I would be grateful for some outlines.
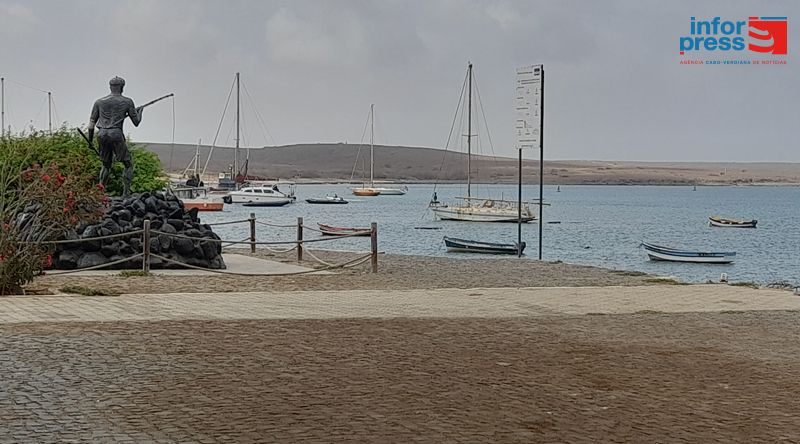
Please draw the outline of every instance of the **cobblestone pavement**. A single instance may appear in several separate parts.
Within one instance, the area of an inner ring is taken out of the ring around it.
[[[799,442],[800,312],[762,311],[483,318],[268,320],[221,320],[113,322],[20,323],[0,325],[0,442],[464,442]]]
[[[541,316],[557,314],[632,313],[642,311],[675,312],[773,310],[800,310],[800,298],[782,290],[761,290],[723,285],[664,286],[635,287],[584,287],[473,289],[318,291],[271,293],[211,293],[124,295],[117,297],[41,296],[0,298],[0,323],[15,322],[173,320],[196,319],[254,319],[432,317],[492,317]]]

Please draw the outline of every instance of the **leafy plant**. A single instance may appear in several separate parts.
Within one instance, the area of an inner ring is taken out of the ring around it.
[[[84,164],[67,155],[60,164],[53,162],[43,165],[36,160],[48,157],[43,152],[49,145],[40,143],[39,134],[28,138],[0,138],[0,232],[0,294],[18,293],[22,286],[53,264],[52,245],[46,242],[63,237],[81,221],[94,221],[102,215],[107,198],[102,188],[94,185],[94,176],[84,168]]]

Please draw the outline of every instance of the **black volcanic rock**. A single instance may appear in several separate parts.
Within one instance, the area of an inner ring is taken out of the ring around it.
[[[111,198],[107,212],[102,220],[92,224],[80,224],[65,234],[65,239],[89,239],[141,230],[146,219],[150,220],[151,229],[165,234],[151,233],[150,246],[151,252],[182,263],[212,269],[225,269],[226,265],[221,255],[221,242],[209,225],[201,224],[196,208],[186,212],[181,202],[173,196],[165,196],[160,192],[135,194],[124,198]],[[142,251],[142,234],[124,236],[58,245],[54,254],[54,266],[58,269],[70,269],[91,267],[130,257]],[[141,257],[108,267],[112,269],[139,268],[141,264]],[[180,265],[152,257],[151,268],[180,268]],[[178,234],[192,239],[174,237],[169,234]]]

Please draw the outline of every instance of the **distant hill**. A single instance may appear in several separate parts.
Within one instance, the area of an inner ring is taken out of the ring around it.
[[[699,184],[800,183],[800,163],[712,163],[581,161],[546,160],[545,165],[545,183],[552,184]],[[304,181],[349,181],[355,165],[354,180],[360,181],[369,176],[369,147],[364,145],[320,143],[250,149],[249,173],[266,177]],[[430,148],[375,145],[375,180],[405,182],[464,181],[467,164],[466,154]],[[472,166],[476,182],[513,183],[517,181],[517,159],[503,157],[473,156]],[[182,172],[194,157],[196,146],[184,144],[139,143],[159,156],[164,167],[171,172]],[[227,170],[233,162],[234,149],[216,147],[207,167],[207,179]],[[538,182],[538,161],[525,160],[523,171],[524,181],[530,183]],[[200,166],[205,163],[210,147],[200,146]],[[240,160],[245,159],[245,150],[240,150]],[[528,157],[535,156],[535,152],[529,152]]]

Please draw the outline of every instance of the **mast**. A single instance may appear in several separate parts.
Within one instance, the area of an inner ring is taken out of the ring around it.
[[[5,119],[4,96],[4,77],[0,77],[0,134],[0,138],[4,137],[5,131]]]
[[[371,124],[370,132],[371,130],[370,143],[370,187],[374,187],[374,104],[371,104],[370,113],[370,119]]]
[[[202,139],[198,139],[198,142],[196,147],[196,151],[194,165],[194,174],[198,176],[199,178],[199,165],[200,147]]]
[[[52,135],[52,93],[48,91],[47,93],[48,95],[48,129],[50,134]]]
[[[469,62],[468,67],[468,83],[469,81],[468,89],[468,129],[467,140],[468,150],[467,173],[467,198],[471,197],[471,136],[472,138],[471,129],[471,114],[472,82],[472,72],[473,66],[471,62]]]
[[[239,173],[239,168],[238,159],[240,144],[240,74],[238,71],[236,74],[236,131],[235,147],[234,170],[234,181],[236,184],[236,178]]]

